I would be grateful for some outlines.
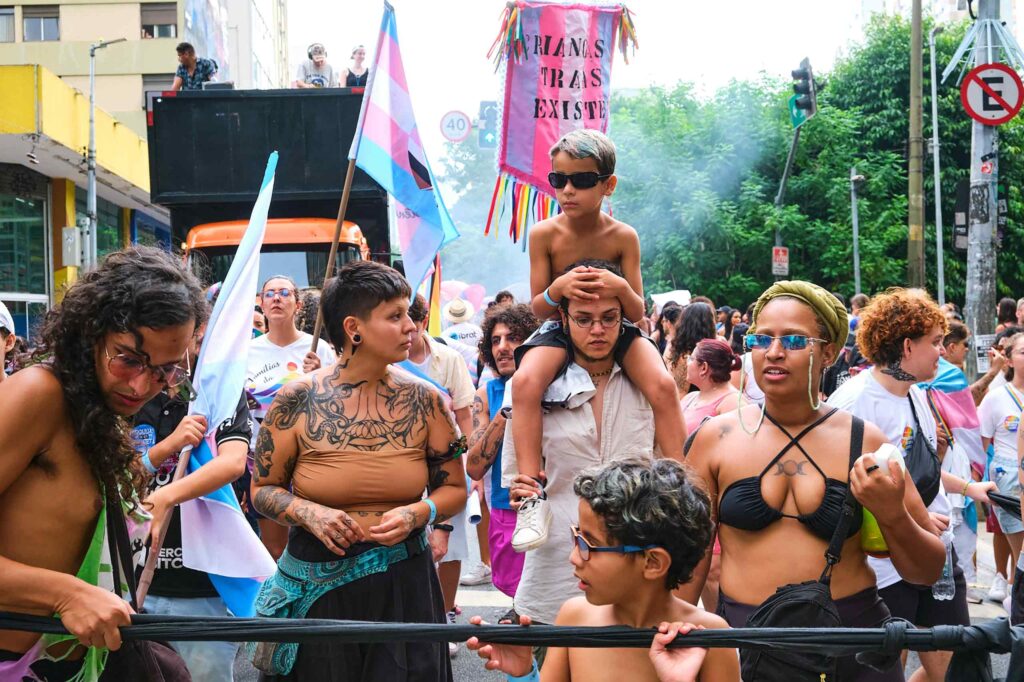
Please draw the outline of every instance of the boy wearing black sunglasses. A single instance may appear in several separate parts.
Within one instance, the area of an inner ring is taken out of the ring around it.
[[[572,527],[573,545],[569,559],[583,595],[566,601],[554,624],[572,626],[623,626],[659,628],[662,633],[652,644],[651,650],[549,648],[540,673],[528,647],[486,644],[470,638],[466,646],[488,661],[487,669],[498,669],[528,682],[580,679],[599,681],[639,680],[668,682],[740,680],[736,650],[714,649],[705,653],[696,649],[664,649],[664,644],[674,638],[676,632],[687,632],[692,628],[728,628],[724,620],[676,597],[671,590],[688,581],[710,544],[712,527],[709,496],[680,463],[664,459],[652,461],[624,460],[583,472],[574,480],[574,491],[579,498],[578,525]],[[530,621],[524,615],[519,624],[528,625]],[[470,621],[481,625],[479,616]]]
[[[529,242],[533,312],[541,319],[548,319],[534,335],[516,351],[517,370],[512,395],[512,427],[518,472],[540,480],[542,468],[542,434],[541,405],[548,386],[565,370],[571,359],[571,347],[558,315],[559,303],[564,299],[587,302],[614,295],[620,300],[625,319],[615,350],[616,359],[653,408],[657,444],[663,456],[681,459],[685,430],[676,386],[654,343],[632,343],[643,334],[636,325],[645,315],[638,234],[632,227],[601,211],[602,202],[615,191],[615,145],[604,135],[594,130],[575,130],[567,134],[551,148],[552,168],[549,178],[562,212],[532,227]],[[520,508],[511,545],[522,553],[546,543],[550,514],[543,496],[526,500]],[[566,271],[571,264],[588,259],[600,259],[619,265],[624,278],[605,269],[582,266]]]

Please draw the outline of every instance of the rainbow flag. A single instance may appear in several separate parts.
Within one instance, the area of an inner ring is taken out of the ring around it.
[[[214,437],[218,427],[233,416],[245,386],[248,351],[252,333],[252,295],[258,290],[259,256],[266,226],[278,156],[276,151],[269,158],[264,179],[246,231],[239,245],[208,322],[193,383],[198,397],[190,405],[190,414],[201,414],[207,417],[209,429],[203,442],[193,450],[188,462],[188,474],[192,473],[213,459],[218,452]],[[261,582],[276,570],[275,563],[245,518],[230,483],[210,494],[181,504],[182,554],[184,566],[206,572],[231,613],[238,617],[253,617],[255,601]]]
[[[359,168],[368,174],[393,197],[399,240],[406,276],[413,290],[417,290],[440,249],[459,235],[437,189],[417,128],[399,47],[394,8],[385,1],[380,34],[378,38],[375,62],[370,68],[357,128],[349,154]]]

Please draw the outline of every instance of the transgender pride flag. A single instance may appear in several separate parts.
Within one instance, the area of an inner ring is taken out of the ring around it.
[[[190,474],[214,458],[217,450],[214,436],[218,427],[233,416],[245,386],[248,353],[252,332],[252,295],[258,288],[259,255],[264,236],[278,156],[275,152],[270,155],[262,185],[248,225],[220,291],[207,326],[193,383],[198,397],[191,403],[190,414],[206,414],[209,425],[205,440],[191,454],[187,465]],[[255,600],[261,581],[275,571],[275,563],[243,515],[231,485],[226,485],[212,493],[181,504],[182,551],[186,567],[206,572],[228,608],[236,617],[253,617]]]
[[[459,236],[435,185],[416,125],[399,47],[393,6],[386,2],[376,52],[376,62],[370,69],[358,125],[348,157],[392,195],[395,203],[397,228],[406,277],[415,292],[425,277],[436,255],[442,246]]]

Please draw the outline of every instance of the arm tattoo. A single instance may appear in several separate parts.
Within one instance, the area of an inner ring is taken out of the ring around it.
[[[484,435],[481,422],[481,415],[483,411],[483,401],[478,394],[474,399],[471,412],[472,418],[472,430],[468,443],[469,448],[472,448]]]
[[[266,517],[279,522],[284,521],[285,514],[290,505],[296,498],[284,488],[276,486],[268,486],[257,489],[253,499],[253,507]],[[294,522],[288,525],[295,525]]]
[[[272,456],[274,452],[274,441],[267,428],[261,427],[258,433],[255,446],[255,455],[256,481],[269,476],[272,464]]]
[[[499,414],[487,427],[479,440],[478,451],[469,456],[471,463],[478,464],[482,462],[485,472],[490,468],[501,450],[507,421]]]

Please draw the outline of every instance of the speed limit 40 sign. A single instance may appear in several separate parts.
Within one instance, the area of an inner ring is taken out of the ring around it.
[[[471,120],[468,115],[460,111],[450,111],[443,116],[441,120],[441,130],[442,134],[447,140],[458,143],[463,141],[470,135],[472,128]]]

